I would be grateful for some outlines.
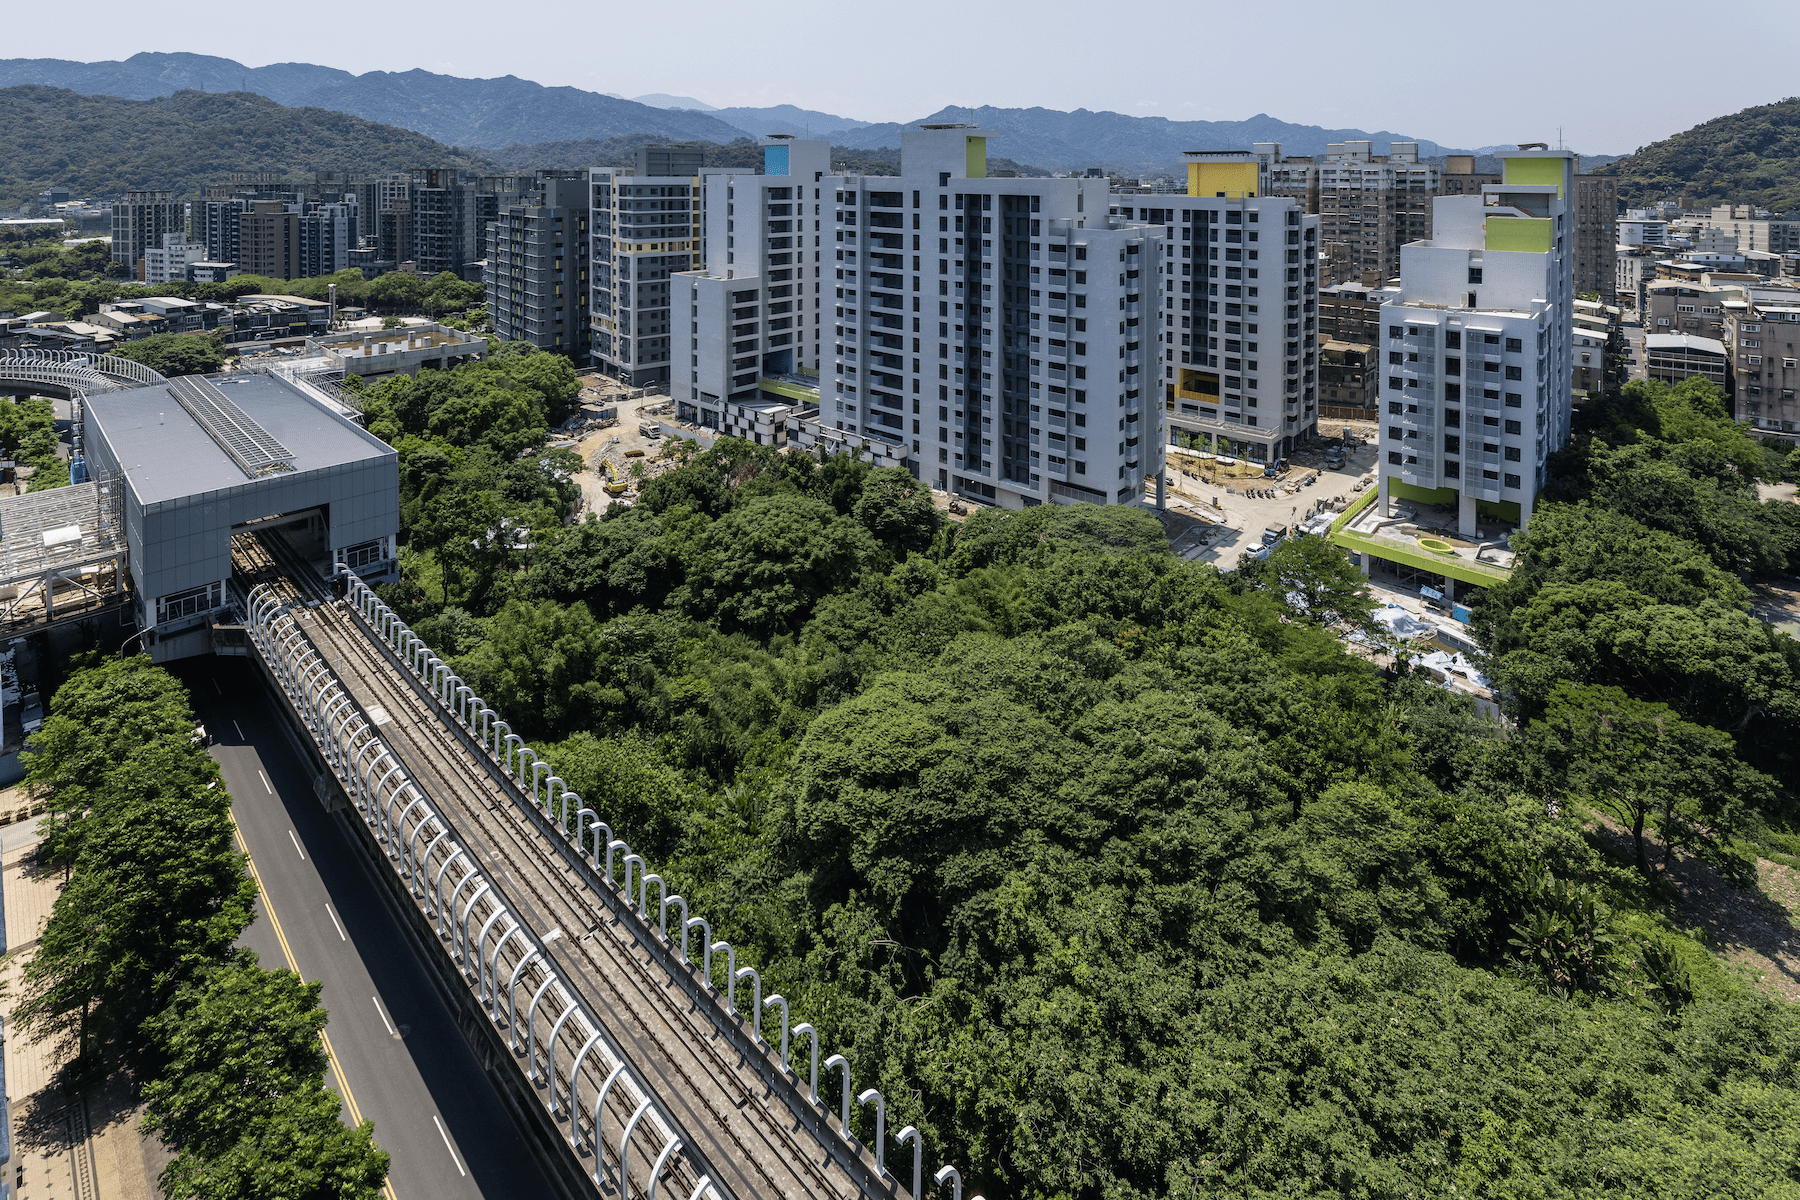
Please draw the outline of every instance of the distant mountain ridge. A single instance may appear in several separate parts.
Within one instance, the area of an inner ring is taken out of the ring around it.
[[[713,108],[690,96],[654,92],[632,99],[570,87],[548,87],[520,78],[466,79],[423,71],[355,73],[307,63],[280,63],[252,69],[230,59],[187,53],[143,52],[123,61],[87,63],[56,59],[0,59],[0,86],[35,84],[141,100],[182,90],[255,92],[288,106],[325,108],[418,132],[443,143],[484,151],[543,143],[602,142],[638,134],[673,141],[730,142],[776,134],[818,138],[856,149],[898,148],[906,124],[965,120],[995,133],[991,153],[1054,170],[1100,165],[1132,175],[1177,169],[1184,149],[1248,148],[1256,142],[1280,142],[1287,154],[1322,154],[1331,142],[1366,140],[1381,154],[1395,141],[1417,141],[1424,156],[1465,152],[1413,135],[1292,123],[1261,113],[1242,121],[1180,121],[1105,111],[951,106],[915,121],[870,123],[790,105]]]
[[[674,139],[701,139],[728,142],[747,133],[705,113],[658,108],[571,87],[550,88],[511,76],[494,79],[465,79],[422,71],[353,73],[312,64],[284,63],[252,69],[232,60],[195,54],[144,52],[122,62],[83,63],[53,59],[0,59],[0,87],[37,83],[83,93],[143,100],[184,90],[254,92],[291,107],[320,107],[415,131],[450,145],[480,148],[523,142],[647,133]]]
[[[233,171],[269,171],[308,181],[316,170],[340,170],[382,174],[426,166],[453,167],[484,175],[503,174],[505,169],[489,159],[438,143],[420,134],[326,109],[286,107],[254,93],[204,93],[186,89],[171,96],[133,100],[33,85],[0,88],[0,209],[13,209],[54,183],[69,186],[77,197],[116,197],[132,189],[171,190],[180,198],[193,198],[204,185],[225,181]]]

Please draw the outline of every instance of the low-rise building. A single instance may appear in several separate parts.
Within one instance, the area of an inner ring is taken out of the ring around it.
[[[1319,294],[1319,335],[1321,339],[1379,346],[1381,338],[1381,306],[1385,298],[1383,294],[1384,285],[1377,273],[1368,271],[1357,281],[1321,287]]]
[[[1731,409],[1737,420],[1754,426],[1761,433],[1791,441],[1800,429],[1800,343],[1800,296],[1787,303],[1728,303],[1725,345],[1732,362],[1731,383]]]
[[[1724,301],[1743,297],[1741,288],[1725,286],[1717,287],[1703,285],[1697,277],[1703,272],[1695,272],[1695,279],[1660,279],[1645,285],[1643,290],[1648,300],[1645,327],[1651,333],[1682,334],[1714,339],[1722,338],[1724,331]]]
[[[1323,343],[1320,353],[1319,414],[1329,419],[1375,419],[1377,414],[1379,370],[1377,351],[1375,345],[1329,340]]]
[[[1574,306],[1571,343],[1572,363],[1572,387],[1575,393],[1597,396],[1616,391],[1623,384],[1613,363],[1623,348],[1619,308],[1589,300],[1576,300]]]
[[[189,277],[189,266],[206,259],[206,247],[203,243],[189,242],[183,233],[164,234],[161,246],[146,248],[143,259],[143,282],[148,285],[164,285],[174,282],[185,282]]]
[[[1719,339],[1687,334],[1652,333],[1645,336],[1648,378],[1672,384],[1697,376],[1705,378],[1728,390],[1730,358],[1724,343]]]

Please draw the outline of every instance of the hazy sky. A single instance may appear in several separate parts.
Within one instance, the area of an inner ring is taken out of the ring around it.
[[[557,1],[517,7],[464,0],[317,10],[242,10],[231,20],[183,20],[121,0],[98,0],[82,7],[79,21],[55,5],[13,5],[0,55],[101,61],[152,49],[219,55],[255,66],[284,61],[312,62],[354,71],[424,69],[461,76],[508,76],[629,96],[657,92],[693,96],[716,106],[794,104],[867,121],[914,120],[948,104],[1100,109],[1181,119],[1242,119],[1263,112],[1297,123],[1391,131],[1463,147],[1557,139],[1588,153],[1624,153],[1719,115],[1800,91],[1779,64],[1800,28],[1800,9],[1788,0],[1731,5],[1730,27],[1775,52],[1762,71],[1736,66],[1751,46],[1736,42],[1723,59],[1683,40],[1683,30],[1708,27],[1707,8],[1656,0],[1620,6],[1583,0],[1508,0],[1501,4],[1183,3],[1113,6],[1046,0],[1033,5],[918,0],[905,4],[667,2],[621,4]],[[1683,66],[1684,44],[1702,57]]]

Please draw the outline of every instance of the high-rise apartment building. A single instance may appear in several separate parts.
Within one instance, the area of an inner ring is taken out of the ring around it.
[[[129,191],[123,200],[114,202],[111,212],[112,231],[111,260],[137,271],[147,249],[161,246],[166,234],[187,234],[186,205],[175,200],[173,191]]]
[[[499,198],[494,179],[464,181],[455,168],[424,168],[413,170],[408,190],[410,245],[399,258],[415,262],[418,273],[428,277],[447,271],[464,278],[483,255],[486,227],[498,214]]]
[[[1175,381],[1163,353],[1181,314],[1193,321],[1192,293],[1177,310],[1167,224],[1139,224],[1111,217],[1105,180],[988,178],[985,131],[956,124],[903,130],[900,177],[850,177],[814,198],[831,222],[829,267],[820,281],[831,308],[831,340],[820,370],[819,434],[877,439],[904,457],[920,477],[941,488],[1008,508],[1058,503],[1141,504],[1147,479],[1163,480],[1163,394]]]
[[[765,444],[785,442],[788,418],[796,409],[794,392],[815,392],[823,343],[822,243],[831,227],[842,182],[830,176],[829,143],[776,137],[763,144],[763,173],[712,172],[700,177],[706,268],[672,273],[669,284],[673,348],[669,357],[670,392],[682,414],[702,426]],[[782,391],[764,391],[765,378]]]
[[[353,200],[316,204],[308,203],[300,221],[300,276],[314,277],[332,274],[350,267],[350,251],[360,246],[360,205]]]
[[[247,210],[252,200],[238,197],[215,197],[210,195],[189,204],[189,235],[192,240],[205,246],[209,261],[237,263],[241,256],[241,216]]]
[[[282,279],[301,277],[301,257],[300,214],[283,200],[254,200],[239,218],[239,257],[236,262],[243,273]]]
[[[1574,157],[1570,152],[1538,150],[1503,153],[1503,183],[1485,186],[1479,196],[1442,197],[1435,204],[1433,238],[1403,248],[1399,288],[1384,305],[1380,500],[1386,516],[1394,499],[1458,505],[1460,532],[1476,535],[1478,505],[1523,527],[1543,486],[1546,460],[1567,441],[1571,411],[1571,336],[1574,308]]]
[[[1300,199],[1263,194],[1275,171],[1260,151],[1190,152],[1188,196],[1180,209],[1127,212],[1122,198],[1120,217],[1161,219],[1165,224],[1169,300],[1180,300],[1179,327],[1168,326],[1166,409],[1170,426],[1187,432],[1201,447],[1262,462],[1288,457],[1296,443],[1316,434],[1318,371],[1318,258],[1321,217],[1306,214]]]
[[[1284,156],[1280,143],[1256,143],[1255,153],[1268,170],[1266,195],[1289,197],[1301,203],[1303,213],[1319,215],[1319,237],[1323,243],[1344,245],[1342,271],[1351,277],[1373,270],[1386,279],[1398,272],[1400,246],[1431,237],[1431,200],[1440,193],[1441,169],[1419,158],[1418,143],[1394,142],[1386,155],[1374,154],[1372,141],[1330,143],[1324,156]]]
[[[1617,177],[1577,174],[1574,193],[1575,247],[1575,286],[1578,294],[1597,294],[1602,303],[1611,304],[1617,300],[1616,249],[1618,242]]]
[[[1483,186],[1501,182],[1501,175],[1475,171],[1475,155],[1448,155],[1440,179],[1440,195],[1478,195]]]
[[[638,164],[642,172],[597,167],[589,170],[590,296],[590,352],[594,365],[636,387],[671,381],[671,279],[676,273],[697,269],[706,262],[702,238],[703,193],[699,176],[654,176],[647,171],[669,159],[654,154],[663,147],[639,147]]]
[[[543,171],[520,179],[516,201],[504,204],[488,227],[485,284],[486,298],[494,339],[529,342],[540,349],[563,354],[581,364],[587,361],[589,342],[587,314],[589,300],[588,181],[587,171]]]

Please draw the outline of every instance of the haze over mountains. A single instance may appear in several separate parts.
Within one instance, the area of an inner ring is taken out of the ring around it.
[[[514,77],[467,79],[422,71],[354,73],[313,64],[287,63],[251,68],[229,59],[186,53],[144,53],[125,60],[93,63],[54,59],[0,59],[0,86],[35,84],[141,100],[185,90],[256,92],[287,106],[324,108],[419,132],[440,142],[478,151],[528,143],[616,138],[640,133],[672,140],[730,141],[782,133],[823,138],[840,145],[866,149],[897,147],[903,125],[932,120],[976,122],[998,134],[993,151],[1019,161],[1057,170],[1098,164],[1129,171],[1171,168],[1188,148],[1247,147],[1255,141],[1279,141],[1290,154],[1322,153],[1329,142],[1369,139],[1381,153],[1394,140],[1417,140],[1424,155],[1464,152],[1412,134],[1295,124],[1262,113],[1242,121],[1181,121],[1097,111],[953,106],[903,122],[872,123],[788,105],[760,108],[713,108],[691,97],[658,93],[631,99],[569,87],[549,87]]]

